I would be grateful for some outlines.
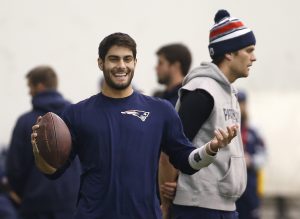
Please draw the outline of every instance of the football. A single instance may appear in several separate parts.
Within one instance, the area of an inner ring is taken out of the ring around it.
[[[57,115],[53,112],[49,112],[44,115],[38,123],[39,127],[36,131],[37,135],[36,140],[36,144],[40,155],[47,163],[53,167],[58,169],[64,165],[68,158],[70,154],[72,145],[71,140],[71,136],[68,128],[64,121]]]

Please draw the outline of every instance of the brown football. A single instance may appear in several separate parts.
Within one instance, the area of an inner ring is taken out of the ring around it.
[[[50,165],[55,168],[59,168],[63,166],[67,160],[70,154],[72,145],[71,140],[71,136],[68,128],[64,121],[60,117],[54,113],[48,111],[42,118],[38,123],[39,127],[36,131],[37,135],[36,140],[37,147],[39,151],[41,157]]]

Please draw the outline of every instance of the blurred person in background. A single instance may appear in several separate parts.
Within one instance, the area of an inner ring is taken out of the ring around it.
[[[0,150],[0,219],[18,219],[17,212],[17,211],[11,200],[8,186],[7,185],[7,179],[4,172],[5,168],[5,163],[6,151],[4,150]]]
[[[192,58],[190,50],[185,45],[177,43],[179,44],[170,44],[160,47],[156,53],[158,59],[157,61],[156,70],[158,83],[165,85],[165,90],[159,93],[154,94],[153,96],[160,97],[169,101],[175,107],[178,97],[178,91],[182,84],[183,78],[185,77],[189,70],[192,62]]]
[[[190,68],[192,61],[192,56],[190,51],[187,46],[179,43],[165,45],[159,48],[156,53],[157,57],[157,61],[156,70],[158,83],[165,85],[165,91],[157,91],[152,95],[167,100],[175,107],[178,97],[178,92],[182,85],[182,81],[187,74]],[[164,183],[169,183],[174,184],[174,182],[170,182],[172,178],[169,178],[168,174],[172,176],[177,173],[177,170],[171,165],[169,161],[169,157],[162,151],[160,159],[159,172],[164,167],[164,175],[159,174],[159,183],[160,187],[164,187]],[[162,209],[164,213],[164,218],[169,217],[171,203],[170,199],[160,194],[162,205]]]
[[[266,149],[262,138],[256,129],[252,127],[249,123],[248,111],[247,106],[247,96],[245,92],[240,89],[237,95],[241,111],[241,127],[242,139],[244,147],[244,154],[246,162],[247,168],[247,186],[245,191],[237,202],[237,210],[239,213],[239,219],[260,219],[260,210],[259,212],[262,184],[261,186],[262,181],[259,180],[262,175],[262,167],[264,166],[266,159]]]
[[[20,213],[23,219],[69,219],[73,218],[77,197],[79,185],[80,168],[79,161],[74,162],[63,177],[55,181],[50,180],[46,177],[36,168],[31,143],[31,138],[32,126],[36,121],[37,117],[45,114],[50,111],[60,115],[66,106],[70,104],[57,90],[58,80],[56,72],[50,66],[38,66],[33,69],[26,75],[29,92],[32,97],[32,110],[24,114],[19,117],[14,128],[12,136],[6,161],[6,172],[9,184],[12,190],[17,194],[20,199]]]

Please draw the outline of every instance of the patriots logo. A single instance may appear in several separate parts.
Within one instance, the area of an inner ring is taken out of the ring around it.
[[[121,114],[125,114],[135,116],[142,120],[144,122],[147,118],[149,116],[150,112],[143,111],[139,110],[126,110],[128,111],[121,112]]]

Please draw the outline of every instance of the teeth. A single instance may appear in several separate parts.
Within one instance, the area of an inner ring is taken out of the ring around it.
[[[124,74],[115,74],[116,77],[125,77],[126,76],[125,72]]]

